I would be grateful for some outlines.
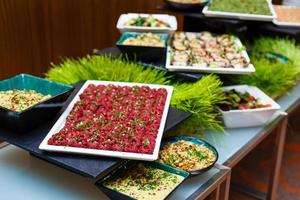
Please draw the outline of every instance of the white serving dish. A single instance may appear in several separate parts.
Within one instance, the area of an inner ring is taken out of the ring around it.
[[[134,83],[120,82],[102,81],[98,81],[90,80],[85,82],[85,83],[76,95],[67,108],[60,117],[57,121],[43,140],[39,146],[39,149],[48,151],[57,152],[70,153],[85,154],[102,156],[115,157],[126,159],[142,160],[151,161],[156,160],[158,157],[160,145],[166,121],[173,89],[173,86],[158,85],[150,84]],[[51,136],[56,133],[64,127],[67,117],[72,109],[74,105],[79,99],[79,95],[86,89],[89,84],[102,85],[106,85],[110,84],[124,86],[148,86],[151,88],[165,88],[168,92],[165,105],[164,110],[157,135],[156,142],[154,150],[152,154],[146,154],[138,153],[124,152],[105,150],[101,150],[82,148],[61,146],[49,145],[47,143]]]
[[[233,86],[223,87],[223,90],[226,91],[233,89],[240,92],[248,92],[253,96],[260,99],[263,104],[269,104],[272,106],[270,107],[264,108],[260,108],[245,110],[234,110],[224,111],[219,108],[219,110],[222,114],[224,123],[227,128],[235,128],[248,127],[259,126],[264,124],[271,118],[274,113],[280,109],[280,105],[279,105],[272,99],[264,93],[259,89],[257,87],[245,85],[237,85]]]
[[[276,19],[276,14],[273,7],[271,0],[267,0],[269,6],[270,12],[271,10],[272,15],[264,15],[254,14],[236,13],[232,12],[216,11],[210,11],[209,8],[209,4],[208,4],[204,7],[202,11],[205,16],[208,17],[216,17],[225,18],[238,19],[245,20],[264,21],[272,21],[275,17]]]
[[[173,16],[165,14],[157,14],[131,13],[127,13],[129,14],[124,14],[120,15],[120,16],[117,23],[117,28],[121,33],[128,32],[143,32],[162,33],[171,34],[177,30],[177,21],[175,16]],[[149,27],[129,26],[125,26],[124,24],[129,20],[133,18],[137,18],[138,16],[147,17],[151,15],[158,19],[166,22],[170,24],[171,27]]]
[[[277,19],[273,19],[273,23],[278,26],[289,27],[300,27],[300,23],[292,22],[288,22],[280,21]],[[295,6],[282,6],[281,4],[281,7],[290,8],[295,8]]]
[[[255,72],[255,68],[254,68],[253,64],[250,63],[250,58],[249,57],[246,50],[243,50],[242,53],[243,56],[250,64],[246,67],[241,69],[231,68],[213,68],[197,66],[179,66],[171,65],[171,48],[169,45],[167,49],[166,68],[170,71],[190,72],[203,72],[208,73],[227,74],[249,74]],[[239,47],[243,47],[241,41],[237,38],[235,42]]]

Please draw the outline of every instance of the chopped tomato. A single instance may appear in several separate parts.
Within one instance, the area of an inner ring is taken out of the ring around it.
[[[243,110],[247,109],[251,109],[251,107],[245,104],[241,104],[243,103],[239,104],[239,109]]]
[[[134,152],[151,154],[154,150],[157,135],[165,104],[167,94],[166,90],[162,88],[158,89],[152,89],[147,86],[135,86],[131,87],[127,86],[107,85],[97,85],[90,84],[80,96],[80,100],[76,102],[72,110],[66,120],[65,126],[48,140],[48,144],[52,145],[78,147],[83,148],[130,152]]]

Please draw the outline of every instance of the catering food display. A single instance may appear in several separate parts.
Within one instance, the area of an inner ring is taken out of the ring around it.
[[[110,55],[95,55],[76,60],[68,59],[52,68],[46,75],[49,80],[36,77],[24,74],[0,82],[0,114],[1,126],[15,127],[24,132],[29,127],[34,128],[50,117],[58,116],[54,126],[50,120],[43,132],[48,132],[46,136],[36,135],[29,142],[35,147],[23,147],[24,143],[17,141],[16,145],[20,146],[35,155],[81,174],[97,178],[96,184],[110,199],[166,199],[182,183],[191,176],[203,173],[215,166],[215,170],[225,174],[225,170],[215,164],[220,161],[218,151],[210,144],[194,135],[199,129],[224,130],[223,128],[239,128],[265,125],[281,107],[270,96],[277,98],[274,88],[278,90],[276,83],[282,81],[283,77],[292,77],[285,84],[279,83],[281,89],[280,93],[299,79],[297,55],[300,51],[293,40],[287,46],[283,40],[275,44],[268,39],[251,47],[251,61],[248,55],[246,48],[238,37],[227,33],[217,34],[206,31],[200,33],[177,31],[176,17],[168,15],[129,13],[120,16],[116,27],[122,32],[115,49],[120,58],[115,58],[115,52]],[[271,0],[165,0],[172,8],[187,9],[197,8],[209,3],[203,10],[204,16],[250,20],[271,21],[278,25],[287,26],[300,26],[299,8],[280,6],[272,6]],[[274,87],[263,88],[267,95],[258,88],[250,85],[266,86],[265,80],[274,72],[261,73],[271,65],[283,67],[287,64],[291,66],[280,75],[274,77]],[[181,127],[173,132],[174,125],[186,119],[182,113],[192,117],[186,125],[201,127],[195,131],[181,131]],[[187,83],[182,80],[177,80],[175,74],[189,74],[201,76],[197,82]],[[214,74],[233,74],[245,76],[229,76],[223,79]],[[74,84],[75,89],[72,95],[73,87],[48,80],[60,81],[69,84]],[[274,50],[278,49],[290,50],[284,55]],[[170,110],[166,130],[165,126],[170,105],[175,107]],[[222,87],[224,79],[224,84],[249,84]],[[170,130],[170,135],[163,138],[163,133]],[[177,121],[174,110],[180,113]],[[183,134],[193,135],[193,137],[179,136]],[[146,68],[144,64],[158,67]],[[192,185],[184,184],[184,190]],[[67,153],[80,154],[73,156]]]
[[[164,170],[161,168],[154,167],[154,165],[148,165],[141,163],[134,167],[124,172],[123,175],[113,178],[112,178],[107,181],[103,182],[103,186],[115,192],[117,192],[132,198],[135,199],[153,199],[162,200],[166,198],[179,184],[183,182],[186,177],[181,174],[173,173],[169,171]]]
[[[234,36],[225,34],[221,35],[214,35],[209,32],[194,33],[188,32],[176,32],[171,40],[171,44],[167,51],[168,55],[167,54],[166,68],[172,71],[181,71],[204,72],[224,73],[241,74],[247,74],[255,71],[245,50],[238,38]]]
[[[223,117],[223,120],[226,127],[231,128],[249,127],[254,126],[259,126],[264,124],[271,118],[274,113],[280,109],[280,106],[273,100],[265,94],[259,89],[253,86],[241,85],[232,86],[224,87],[224,91],[228,98],[228,103],[224,105],[224,104],[220,105],[219,109]]]
[[[274,11],[272,3],[270,0],[253,0],[249,1],[231,0],[211,0],[209,4],[204,7],[203,12],[205,16],[210,17],[236,18],[239,19],[247,20],[268,21],[272,21],[275,17],[276,19],[276,14]]]
[[[88,154],[108,156],[145,160],[155,160],[158,156],[159,147],[166,119],[173,87],[169,86],[131,83],[96,81],[87,81],[82,87],[67,109],[53,127],[40,145],[40,149],[52,151],[70,152]]]
[[[160,47],[164,47],[166,42],[157,35],[150,33],[143,33],[141,34],[140,34],[135,37],[136,36],[129,37],[124,40],[122,44],[125,45],[142,46]]]
[[[177,21],[175,16],[164,14],[155,14],[133,13],[128,13],[126,14],[122,14],[119,18],[117,24],[117,28],[121,33],[128,32],[143,32],[160,33],[171,34],[175,31],[177,30]]]
[[[19,112],[25,110],[30,107],[45,100],[50,98],[52,96],[50,95],[44,95],[35,91],[36,90],[22,90],[12,89],[14,90],[0,91],[0,107],[2,107],[15,111]]]
[[[274,5],[275,13],[276,11],[277,18],[273,20],[273,23],[280,26],[299,27],[300,27],[300,8],[298,7],[290,6]]]

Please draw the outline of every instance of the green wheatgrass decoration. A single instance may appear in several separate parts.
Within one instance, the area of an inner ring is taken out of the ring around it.
[[[253,49],[254,52],[270,52],[280,54],[288,58],[290,63],[290,65],[292,65],[296,67],[300,70],[300,47],[296,42],[294,39],[286,38],[282,38],[278,37],[274,38],[268,37],[262,37],[260,38],[255,40],[252,50]]]
[[[56,65],[52,64],[52,68],[48,71],[46,75],[48,79],[68,84],[72,84],[84,80],[104,80],[111,81],[132,82],[153,84],[174,85],[174,90],[171,101],[171,105],[176,108],[191,112],[193,114],[191,118],[185,121],[193,129],[187,134],[194,133],[198,130],[202,130],[206,128],[212,129],[223,130],[221,124],[221,119],[215,105],[222,103],[224,99],[221,88],[221,82],[216,75],[209,75],[194,83],[186,83],[172,82],[172,76],[166,76],[166,72],[161,70],[142,66],[144,65],[129,61],[123,58],[113,58],[103,55],[98,56],[89,56],[78,59],[66,59],[61,63]]]
[[[272,14],[269,8],[267,0],[212,0],[209,6],[208,10],[213,11],[219,11],[237,13],[253,14],[268,15],[272,15]]]
[[[300,46],[298,46],[294,40],[285,38],[272,38],[266,37],[255,40],[252,51],[251,56],[251,61],[254,65],[256,69],[255,73],[249,75],[243,76],[231,76],[230,80],[232,84],[245,84],[255,86],[261,89],[270,96],[275,99],[280,97],[285,94],[291,88],[296,85],[299,79],[300,75]],[[267,58],[263,56],[257,56],[261,53],[271,53],[281,54],[289,59],[287,63],[273,59]]]

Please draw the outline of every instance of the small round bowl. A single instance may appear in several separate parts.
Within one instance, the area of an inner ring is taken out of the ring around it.
[[[162,149],[165,145],[170,143],[174,143],[181,140],[187,141],[198,145],[203,145],[209,149],[213,152],[216,158],[214,162],[211,165],[201,169],[192,171],[186,171],[189,172],[191,176],[196,175],[198,175],[203,173],[207,171],[212,168],[217,161],[219,156],[217,151],[216,148],[207,142],[203,140],[194,137],[182,136],[177,136],[179,137],[175,137],[167,138],[163,141],[160,149]]]
[[[175,9],[180,10],[192,10],[196,9],[201,8],[206,4],[210,1],[208,0],[202,0],[202,2],[198,3],[182,3],[176,2],[169,0],[164,0],[166,4]]]

